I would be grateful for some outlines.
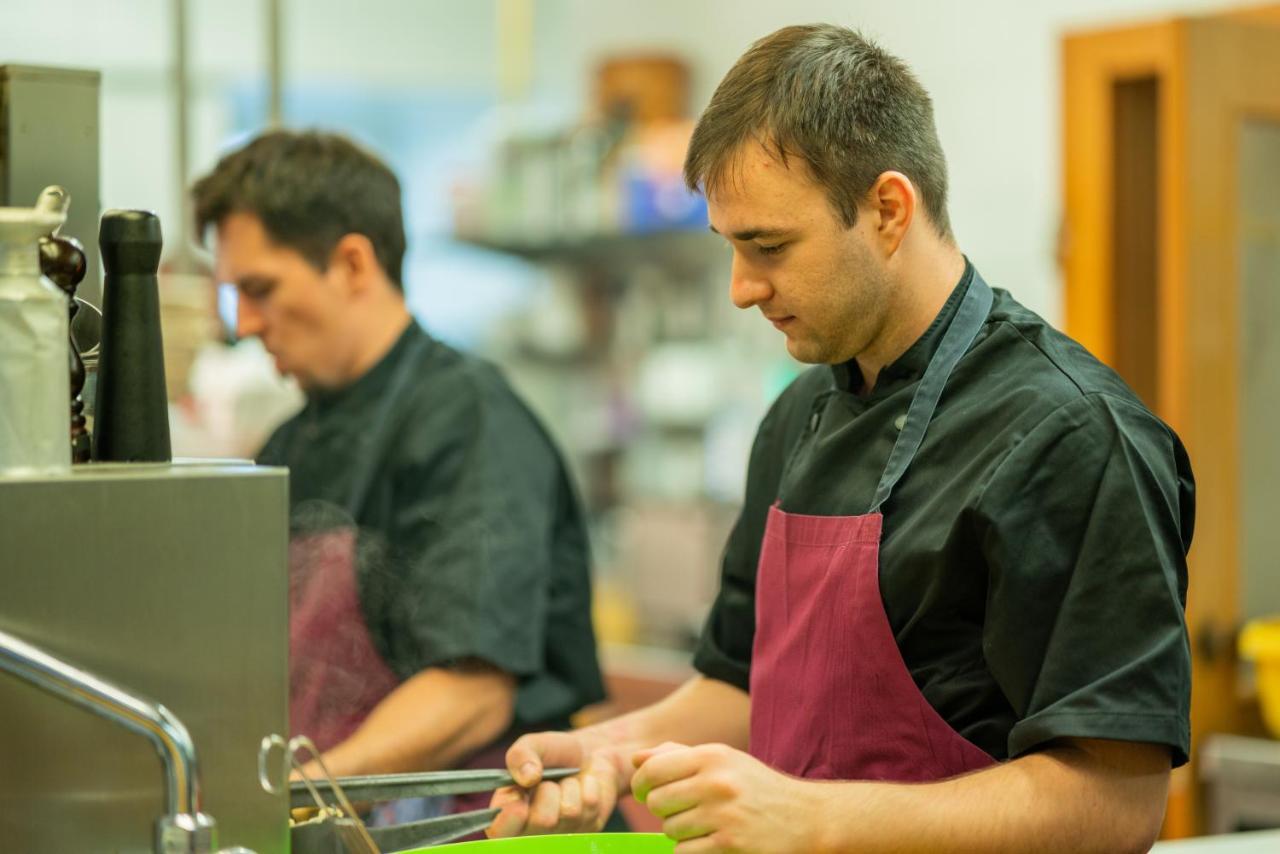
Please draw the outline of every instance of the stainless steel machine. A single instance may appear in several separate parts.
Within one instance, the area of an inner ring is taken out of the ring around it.
[[[244,845],[261,854],[288,852],[288,795],[267,793],[258,783],[257,756],[264,735],[287,732],[287,472],[241,464],[84,465],[63,478],[0,478],[0,631],[165,707],[185,725],[198,752],[205,812],[216,818],[220,845]],[[142,736],[12,676],[0,666],[0,850],[30,852],[154,852],[157,820],[169,814],[172,800],[155,747]]]

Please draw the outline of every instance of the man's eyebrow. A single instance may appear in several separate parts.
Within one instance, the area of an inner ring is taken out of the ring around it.
[[[781,237],[786,235],[790,232],[786,229],[772,228],[753,228],[734,232],[730,235],[733,239],[741,241],[748,241],[760,238],[772,238]],[[710,231],[717,234],[721,234],[714,226],[708,225]]]

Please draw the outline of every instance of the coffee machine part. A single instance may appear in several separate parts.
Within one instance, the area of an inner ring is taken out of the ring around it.
[[[0,475],[43,475],[63,473],[70,469],[70,378],[68,368],[68,301],[64,293],[40,273],[39,239],[58,230],[66,216],[66,193],[59,187],[46,188],[35,208],[0,208]]]
[[[100,222],[99,241],[104,272],[102,333],[98,366],[93,435],[93,459],[101,461],[166,462],[172,459],[164,368],[157,273],[162,244],[160,221],[153,212],[138,210],[108,210]]]

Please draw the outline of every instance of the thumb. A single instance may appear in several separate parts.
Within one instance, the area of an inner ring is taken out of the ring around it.
[[[547,765],[571,767],[581,765],[582,750],[577,740],[568,733],[545,732],[525,735],[515,741],[506,753],[506,765],[517,784],[526,789],[535,787],[542,779],[543,770]]]

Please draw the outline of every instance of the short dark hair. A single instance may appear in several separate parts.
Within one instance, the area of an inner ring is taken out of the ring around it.
[[[361,234],[370,240],[378,261],[390,280],[403,291],[402,266],[406,243],[401,208],[401,193],[398,179],[386,164],[341,135],[316,131],[270,131],[220,159],[212,172],[195,182],[192,191],[197,234],[203,236],[210,225],[216,226],[233,212],[256,215],[273,242],[294,249],[318,269],[324,270],[338,241],[348,233]]]
[[[684,166],[685,181],[692,190],[712,191],[735,167],[743,143],[753,138],[785,163],[791,155],[804,161],[847,226],[856,222],[857,205],[882,173],[893,170],[903,172],[918,188],[925,209],[940,235],[950,238],[951,232],[946,206],[947,186],[946,162],[935,129],[931,99],[907,65],[855,31],[831,24],[786,27],[754,43],[722,80],[694,129]]]

